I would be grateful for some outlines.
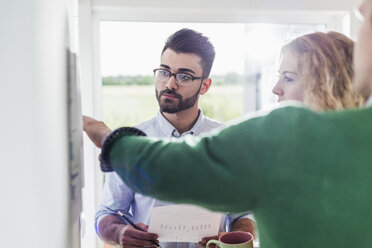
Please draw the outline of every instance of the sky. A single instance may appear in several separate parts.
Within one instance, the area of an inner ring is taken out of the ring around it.
[[[212,68],[211,75],[222,75],[231,72],[236,72],[240,74],[254,70],[258,67],[267,64],[273,64],[277,58],[281,47],[284,42],[304,32],[308,32],[320,28],[308,26],[299,27],[295,25],[255,24],[229,23],[177,23],[135,22],[118,22],[111,21],[107,22],[101,22],[100,35],[101,76],[134,75],[151,75],[153,69],[159,66],[161,52],[167,38],[176,31],[182,28],[190,28],[202,33],[209,38],[215,48],[216,56],[214,64]]]
[[[123,75],[127,76],[142,75],[152,75],[152,69],[159,67],[161,52],[168,37],[175,32],[182,28],[190,28],[202,33],[209,38],[215,48],[216,54],[210,77],[233,72],[243,75],[260,75],[260,93],[263,107],[272,103],[273,97],[271,90],[277,81],[280,50],[283,44],[302,34],[317,31],[325,31],[325,25],[268,24],[256,23],[249,24],[235,23],[172,23],[140,22],[101,22],[100,38],[101,73],[102,77]]]
[[[165,42],[169,35],[182,28],[190,28],[202,33],[209,38],[216,50],[216,56],[211,74],[224,74],[230,72],[244,73],[244,45],[245,41],[244,36],[244,24],[214,23],[210,24],[200,23],[148,23],[144,22],[140,23],[124,22],[101,22],[101,71],[103,76],[124,74],[129,75],[143,74],[147,72],[151,74],[153,69],[159,65],[161,52]]]

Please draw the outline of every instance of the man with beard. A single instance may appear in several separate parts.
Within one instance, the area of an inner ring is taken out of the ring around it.
[[[215,55],[214,47],[205,36],[190,29],[181,29],[169,37],[163,49],[159,68],[154,69],[155,87],[156,97],[159,103],[160,110],[155,118],[135,126],[149,136],[173,139],[187,135],[199,135],[222,125],[218,122],[204,116],[198,105],[199,96],[206,94],[212,84],[209,76]],[[150,240],[157,240],[157,234],[136,230],[130,225],[124,224],[110,209],[119,210],[128,217],[142,229],[147,230],[151,209],[156,206],[169,205],[169,203],[159,201],[132,191],[125,185],[116,173],[108,173],[105,183],[102,200],[96,215],[96,230],[101,239],[110,244],[118,244],[124,247],[134,247],[155,246]],[[234,216],[225,216],[221,222],[220,232],[235,230],[254,232],[254,223],[245,214]],[[185,247],[197,247],[196,243],[163,243],[162,247],[172,248]],[[208,240],[215,237],[206,237],[199,242],[199,246],[204,247]]]

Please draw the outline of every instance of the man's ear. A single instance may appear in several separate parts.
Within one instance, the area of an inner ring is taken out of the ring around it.
[[[207,79],[204,79],[201,86],[200,95],[204,95],[209,89],[212,83],[212,80],[209,78],[205,78]]]

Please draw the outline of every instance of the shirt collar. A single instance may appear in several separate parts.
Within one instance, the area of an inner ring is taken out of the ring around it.
[[[372,96],[371,94],[366,103],[366,107],[368,107],[372,106]]]
[[[205,118],[201,110],[199,108],[199,115],[194,125],[190,130],[186,132],[181,135],[178,132],[168,121],[162,114],[159,109],[156,119],[162,132],[164,133],[166,137],[178,137],[182,136],[186,134],[198,135],[202,132],[201,131]]]

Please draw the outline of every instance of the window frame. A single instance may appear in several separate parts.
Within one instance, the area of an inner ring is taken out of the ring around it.
[[[292,11],[280,9],[276,10],[268,10],[264,9],[253,10],[249,8],[249,4],[241,9],[227,7],[225,10],[221,4],[216,7],[210,6],[202,8],[184,8],[184,6],[174,6],[168,7],[164,2],[155,8],[143,6],[127,6],[123,3],[119,3],[115,1],[99,1],[79,0],[79,48],[81,71],[82,109],[84,114],[92,116],[98,119],[102,118],[102,93],[100,59],[100,21],[148,22],[190,22],[213,23],[260,23],[297,24],[325,24],[327,30],[334,30],[350,36],[351,30],[353,22],[350,18],[351,9],[333,11],[325,10],[318,11],[310,10],[296,10]],[[85,187],[83,193],[83,213],[85,217],[85,233],[82,239],[82,247],[102,248],[103,244],[92,229],[95,211],[102,193],[103,179],[97,158],[99,154],[99,150],[95,148],[86,136],[84,141]]]

